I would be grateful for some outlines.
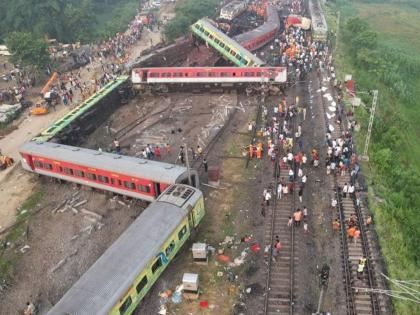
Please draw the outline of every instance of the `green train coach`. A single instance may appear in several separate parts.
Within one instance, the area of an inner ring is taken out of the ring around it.
[[[96,105],[105,97],[128,80],[129,76],[123,75],[125,76],[121,76],[107,84],[96,93],[91,96],[82,103],[69,112],[63,117],[41,132],[39,135],[31,140],[41,142],[46,142],[50,140],[65,128],[71,123],[84,114],[90,109]]]
[[[62,315],[66,314],[77,315],[123,315],[132,314],[156,281],[201,221],[205,213],[203,196],[201,191],[193,187],[181,184],[174,184],[167,188],[131,225],[104,253],[90,268],[67,292],[61,299],[47,314],[52,315]]]
[[[192,32],[205,41],[211,46],[228,59],[236,65],[240,67],[259,67],[265,64],[261,59],[255,56],[250,52],[235,41],[227,36],[215,27],[212,23],[212,21],[206,18],[202,18],[192,25],[191,28]]]

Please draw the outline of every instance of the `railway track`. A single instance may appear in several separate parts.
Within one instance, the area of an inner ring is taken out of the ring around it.
[[[265,232],[265,243],[273,245],[277,235],[279,237],[282,247],[279,254],[274,261],[270,255],[268,261],[268,270],[266,284],[267,291],[264,300],[264,308],[261,314],[267,315],[282,314],[294,314],[295,268],[295,264],[298,263],[298,258],[295,254],[296,245],[295,247],[296,238],[294,226],[288,227],[289,216],[292,216],[296,206],[296,180],[295,180],[293,192],[283,196],[279,200],[275,192],[271,212],[271,221]],[[276,168],[274,172],[274,190],[277,192],[277,187],[281,178],[288,178],[288,168],[279,168],[279,150],[277,150],[276,163]],[[296,130],[297,119],[295,114],[293,122],[293,141]],[[295,179],[298,176],[295,171]]]
[[[372,315],[389,314],[389,308],[386,301],[375,294],[370,293],[369,290],[375,288],[385,286],[379,272],[375,271],[382,269],[376,263],[377,257],[373,254],[371,249],[376,247],[373,243],[373,235],[374,231],[369,230],[365,225],[365,221],[367,217],[367,209],[363,206],[357,206],[355,196],[350,196],[347,193],[347,198],[342,197],[341,188],[346,183],[351,183],[350,176],[347,171],[343,176],[335,175],[331,183],[331,189],[336,197],[338,202],[337,211],[337,216],[340,222],[340,237],[342,261],[343,278],[346,300],[347,315]],[[356,214],[357,218],[357,226],[361,233],[360,239],[355,243],[347,238],[346,223],[352,214]],[[335,128],[331,133],[333,140],[342,137],[343,127],[333,120],[328,122],[324,114],[325,125],[330,124]],[[367,259],[364,275],[358,277],[357,272],[359,259],[363,257]],[[323,95],[321,95],[323,109],[325,114],[327,110]],[[358,187],[356,182],[356,191]]]

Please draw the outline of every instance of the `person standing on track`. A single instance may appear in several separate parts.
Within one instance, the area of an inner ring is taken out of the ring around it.
[[[269,206],[271,198],[272,198],[270,191],[266,190],[268,191],[266,192],[264,198],[266,205],[267,206]]]
[[[347,193],[349,192],[349,188],[347,183],[345,183],[343,187],[342,192],[343,198],[347,198]]]
[[[293,216],[295,225],[295,227],[299,227],[301,223],[302,217],[302,212],[300,208],[299,208],[294,212]]]

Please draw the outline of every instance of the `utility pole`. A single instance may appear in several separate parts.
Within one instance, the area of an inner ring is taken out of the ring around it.
[[[186,143],[184,144],[185,152],[186,164],[187,168],[188,178],[188,182],[190,186],[192,186],[191,175],[190,167],[189,162],[188,152],[188,148],[186,144]]]
[[[339,35],[339,31],[340,15],[340,11],[338,11],[338,13],[336,23],[336,33],[335,44],[335,48],[334,49],[336,53],[337,51]]]
[[[369,159],[368,155],[368,151],[370,140],[372,129],[375,113],[377,104],[378,94],[378,90],[374,90],[372,91],[373,95],[372,106],[371,108],[369,121],[368,130],[366,138],[364,150],[362,158],[363,158],[368,161]]]

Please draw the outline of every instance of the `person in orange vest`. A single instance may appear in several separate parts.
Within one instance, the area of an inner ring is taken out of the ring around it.
[[[350,226],[347,230],[347,235],[350,240],[353,240],[356,230],[356,229],[353,225],[351,228]]]

